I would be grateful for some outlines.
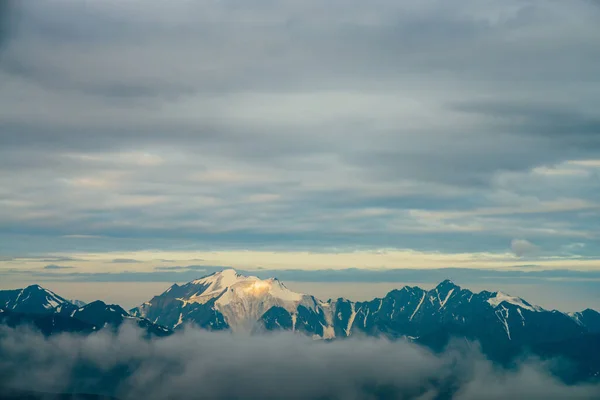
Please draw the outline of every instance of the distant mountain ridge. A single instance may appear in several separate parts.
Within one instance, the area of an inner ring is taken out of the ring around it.
[[[385,297],[363,302],[355,302],[345,299],[322,301],[311,295],[293,292],[277,279],[262,279],[241,275],[230,269],[221,271],[183,285],[173,285],[163,293],[129,311],[134,315],[145,318],[174,330],[188,322],[206,329],[242,331],[281,330],[297,331],[326,339],[346,337],[356,334],[417,338],[431,334],[443,328],[460,331],[475,338],[490,337],[496,341],[530,344],[540,341],[560,340],[580,334],[600,331],[600,313],[590,310],[569,314],[546,310],[523,299],[500,292],[471,292],[446,279],[430,291],[410,286],[390,291]],[[540,330],[545,330],[544,338],[538,337]]]
[[[430,290],[407,286],[389,292],[386,296],[368,301],[356,302],[341,298],[333,300],[322,301],[310,295],[292,292],[280,280],[244,276],[230,269],[206,276],[183,285],[175,285],[129,312],[177,331],[188,323],[209,330],[230,330],[235,332],[264,333],[278,331],[295,332],[326,340],[341,339],[353,336],[382,337],[394,340],[403,338],[426,346],[437,351],[443,350],[453,338],[462,338],[480,343],[482,351],[492,360],[503,363],[509,362],[526,351],[548,358],[561,357],[569,359],[576,367],[570,372],[560,371],[565,378],[574,380],[600,377],[600,313],[591,309],[569,314],[543,308],[502,292],[483,291],[478,293],[460,287],[447,279]]]
[[[33,325],[46,335],[67,332],[91,333],[103,329],[115,329],[127,322],[134,323],[152,336],[167,336],[189,324],[210,331],[232,331],[237,333],[256,334],[283,331],[293,332],[327,340],[342,339],[354,336],[409,340],[441,351],[453,337],[479,342],[484,353],[495,361],[504,362],[527,350],[546,357],[561,356],[572,359],[581,369],[576,376],[600,376],[600,312],[589,309],[574,313],[548,310],[504,293],[484,291],[475,293],[446,280],[430,290],[407,286],[391,291],[383,297],[368,301],[356,302],[341,298],[322,301],[311,295],[293,292],[276,278],[264,279],[241,275],[230,268],[195,280],[183,285],[174,284],[164,292],[128,312],[119,306],[97,301],[78,307],[62,297],[37,285],[17,290],[0,291],[0,324],[12,326]]]
[[[76,306],[64,298],[38,285],[32,285],[22,289],[0,291],[0,308],[11,311],[32,314],[61,313],[67,313],[76,309]]]
[[[115,329],[119,327],[124,321],[131,321],[152,335],[163,336],[169,334],[171,330],[152,323],[142,318],[132,316],[118,305],[108,305],[100,300],[80,306],[74,304],[53,292],[38,285],[32,285],[22,289],[0,291],[0,323],[14,327],[21,325],[32,325],[46,335],[64,332],[71,332],[88,333],[109,327]]]

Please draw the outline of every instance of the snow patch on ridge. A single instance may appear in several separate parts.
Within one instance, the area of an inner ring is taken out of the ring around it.
[[[180,313],[177,323],[174,325],[174,329],[175,328],[179,326],[183,323],[183,313]]]
[[[409,321],[413,321],[412,320],[423,303],[424,300],[426,296],[426,293],[424,293],[423,296],[420,301],[416,308],[409,319]]]
[[[453,294],[454,290],[455,289],[451,289],[448,293],[444,300],[440,302],[440,309],[444,307],[451,296]],[[438,295],[439,297],[439,294]]]
[[[321,325],[323,329],[323,334],[322,339],[326,339],[324,340],[330,339],[334,339],[335,337],[335,331],[333,327],[328,325],[329,326],[324,326],[322,323]]]
[[[345,330],[346,336],[350,336],[353,323],[357,314],[356,310],[355,309],[355,304],[353,303],[351,303],[351,314],[349,318],[347,327]]]
[[[575,321],[578,325],[583,326],[585,326],[583,322],[582,320],[581,322],[581,313],[577,312],[569,312],[565,314]]]
[[[535,312],[544,311],[541,307],[532,305],[528,303],[522,299],[518,297],[511,296],[507,294],[501,292],[497,292],[494,297],[490,297],[487,301],[492,307],[496,308],[500,306],[504,302],[511,304],[529,311]]]
[[[494,311],[497,317],[502,324],[505,331],[509,340],[512,340],[509,327],[507,320],[509,315],[509,310],[505,307],[503,305],[501,310]]]

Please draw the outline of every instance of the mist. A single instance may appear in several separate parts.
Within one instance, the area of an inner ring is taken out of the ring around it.
[[[228,333],[213,333],[189,327],[167,338],[147,340],[137,328],[124,323],[117,333],[104,330],[88,336],[62,334],[47,338],[29,329],[0,328],[0,387],[33,390],[50,393],[59,392],[97,393],[115,396],[120,399],[188,399],[192,398],[227,399],[257,398],[318,399],[494,399],[517,398],[540,399],[590,399],[600,396],[600,385],[582,384],[575,386],[565,385],[551,375],[547,363],[529,358],[508,369],[495,366],[482,355],[476,343],[454,342],[443,353],[435,354],[420,346],[404,341],[391,342],[383,339],[354,338],[332,342],[316,341],[304,336],[289,334],[273,334],[262,336],[241,336]]]

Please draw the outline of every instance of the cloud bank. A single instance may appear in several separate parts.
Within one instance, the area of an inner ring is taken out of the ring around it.
[[[49,264],[42,268],[45,270],[61,270],[68,269],[72,269],[75,267],[67,266],[62,266],[53,264]]]
[[[407,342],[392,342],[376,339],[355,339],[328,343],[316,342],[304,337],[278,334],[258,337],[241,337],[228,334],[216,334],[190,328],[169,338],[150,341],[141,338],[141,332],[129,325],[124,325],[117,334],[103,331],[86,337],[64,334],[48,338],[26,330],[0,329],[0,374],[4,385],[46,391],[66,391],[73,390],[114,394],[123,399],[187,399],[191,398],[232,399],[252,398],[329,399],[448,399],[452,394],[456,400],[521,398],[538,399],[590,399],[600,395],[600,386],[591,384],[568,386],[561,383],[549,374],[544,364],[534,360],[525,360],[513,369],[502,369],[494,366],[479,353],[476,347],[456,344],[441,354],[435,354]]]

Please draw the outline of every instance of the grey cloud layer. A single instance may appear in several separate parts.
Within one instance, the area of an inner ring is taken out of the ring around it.
[[[600,395],[600,387],[592,385],[566,386],[554,379],[543,364],[534,360],[524,361],[514,369],[506,370],[493,366],[475,349],[462,345],[454,346],[442,354],[436,355],[410,343],[368,339],[356,339],[331,343],[315,342],[307,338],[289,335],[278,335],[242,338],[227,334],[217,334],[190,329],[169,338],[152,341],[143,340],[135,328],[125,325],[116,335],[105,331],[85,337],[61,335],[47,339],[26,330],[0,329],[0,374],[7,385],[49,391],[96,391],[100,388],[121,398],[180,399],[201,397],[214,399],[263,398],[315,399],[319,398],[342,399],[441,399],[453,392],[456,400],[521,398],[538,399],[588,399]]]
[[[314,269],[250,270],[236,269],[240,274],[255,276],[265,279],[276,277],[283,281],[310,282],[368,282],[372,283],[385,282],[418,283],[427,282],[438,283],[448,278],[462,284],[480,284],[487,283],[491,285],[520,282],[525,283],[541,283],[554,281],[573,282],[585,282],[595,285],[600,279],[600,271],[548,270],[541,270],[534,265],[522,264],[513,266],[511,270],[489,270],[466,268],[412,269],[364,269],[358,268],[336,269]],[[87,272],[60,272],[13,269],[6,273],[23,274],[46,281],[122,282],[189,282],[202,276],[234,267],[188,265],[190,266],[159,266],[148,272],[134,272],[126,271],[117,273]],[[44,269],[70,268],[50,265]]]
[[[16,235],[53,237],[65,248],[73,247],[72,235],[172,239],[237,247],[319,248],[336,246],[403,247],[447,251],[509,251],[511,240],[522,237],[540,245],[540,253],[560,253],[562,247],[578,241],[589,244],[584,251],[598,256],[598,166],[578,166],[572,176],[534,172],[535,167],[564,168],[564,161],[597,158],[600,148],[600,114],[597,109],[600,74],[600,8],[595,1],[552,2],[537,0],[388,1],[307,1],[203,1],[168,4],[158,1],[80,3],[68,0],[56,2],[13,2],[4,7],[14,16],[0,21],[0,78],[5,82],[0,99],[0,229],[14,244],[21,240]]]

